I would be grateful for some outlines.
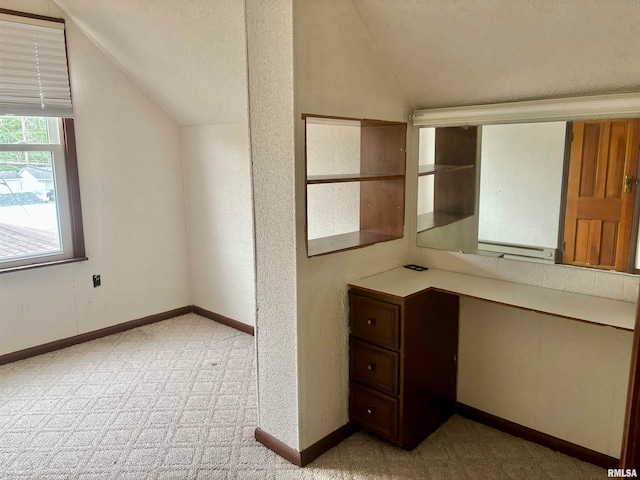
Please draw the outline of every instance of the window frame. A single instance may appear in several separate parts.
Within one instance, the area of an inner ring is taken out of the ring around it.
[[[81,210],[74,122],[71,118],[47,117],[48,128],[55,128],[55,135],[59,137],[59,143],[39,144],[2,144],[0,150],[7,151],[48,151],[52,152],[53,166],[52,171],[54,180],[61,251],[50,253],[36,254],[26,257],[0,262],[0,273],[19,271],[46,266],[62,264],[86,260]]]
[[[63,245],[63,253],[58,255],[32,256],[19,262],[0,262],[0,274],[88,260],[86,255],[82,214],[74,119],[69,117],[52,117],[59,125],[60,144],[55,146],[63,153],[63,165],[55,166],[56,158],[54,158],[54,180],[56,187],[56,197],[62,192],[66,198],[65,205],[58,204],[58,217],[64,217],[64,222],[59,218],[61,244],[63,241],[62,229],[66,227],[67,231],[66,235],[68,245]],[[0,14],[65,24],[65,19],[0,8]],[[64,29],[66,52],[66,28],[65,31]],[[69,87],[71,91],[71,81],[69,77]],[[0,115],[4,114],[0,107]],[[36,113],[30,116],[38,116]]]
[[[45,117],[50,134],[53,141],[49,143],[16,143],[0,144],[0,151],[36,151],[51,152],[53,162],[52,169],[54,180],[55,199],[57,206],[58,236],[62,250],[49,253],[45,252],[17,258],[13,260],[6,260],[0,261],[0,273],[82,260],[86,258],[84,248],[84,237],[82,233],[82,219],[80,203],[77,169],[77,156],[75,152],[75,134],[73,130],[73,120],[57,117]],[[69,138],[73,138],[73,142],[69,142]]]

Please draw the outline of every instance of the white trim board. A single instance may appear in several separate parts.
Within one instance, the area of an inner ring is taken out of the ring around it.
[[[640,92],[636,93],[617,94],[517,102],[415,110],[412,116],[413,126],[432,127],[463,126],[531,122],[582,120],[610,118],[623,118],[640,117]]]
[[[435,269],[419,272],[400,267],[383,273],[350,282],[350,286],[397,297],[404,298],[431,288],[449,293],[498,303],[544,314],[632,331],[635,323],[636,304],[598,297],[527,285]]]

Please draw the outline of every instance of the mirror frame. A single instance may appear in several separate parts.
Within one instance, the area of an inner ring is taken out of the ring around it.
[[[432,127],[467,126],[512,123],[554,121],[566,121],[591,120],[613,118],[640,118],[640,92],[634,93],[576,97],[481,105],[415,110],[411,118],[413,126]]]
[[[640,92],[551,99],[490,104],[414,110],[410,118],[414,127],[460,127],[502,124],[549,122],[554,121],[566,121],[568,133],[573,121],[590,120],[600,120],[624,118],[640,118]],[[626,273],[634,275],[640,274],[640,269],[632,268],[636,258],[635,251],[629,255],[630,266]],[[639,225],[635,213],[631,230],[632,237],[637,237]],[[564,202],[567,171],[563,175],[562,199]],[[638,187],[634,201],[635,205],[639,205],[640,197]],[[484,255],[481,249],[469,253]],[[556,254],[553,264],[560,264]],[[561,211],[561,222],[564,217],[564,211]],[[565,170],[567,160],[565,154]],[[570,147],[568,141],[566,148]],[[490,251],[485,254],[491,255]]]

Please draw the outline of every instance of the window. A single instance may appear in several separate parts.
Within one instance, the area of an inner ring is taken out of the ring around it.
[[[0,272],[4,272],[85,259],[72,111],[63,21],[34,16],[24,16],[0,9]]]

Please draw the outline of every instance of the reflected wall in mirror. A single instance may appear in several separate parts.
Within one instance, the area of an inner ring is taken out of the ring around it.
[[[477,141],[476,184],[473,214],[444,225],[424,225],[425,212],[436,212],[438,174],[428,178],[419,175],[418,198],[418,246],[490,255],[539,262],[568,264],[586,267],[637,273],[637,224],[636,179],[640,138],[640,119],[622,119],[573,122],[546,122],[478,126]],[[421,128],[420,133],[420,171],[439,155],[441,132],[452,128]],[[469,187],[458,184],[454,195],[468,196]]]
[[[545,123],[490,125],[482,127],[478,237],[479,249],[509,253],[502,247],[514,245],[523,248],[531,247],[538,250],[526,253],[539,255],[546,260],[554,261],[558,244],[561,215],[561,198],[567,122],[549,122]]]

